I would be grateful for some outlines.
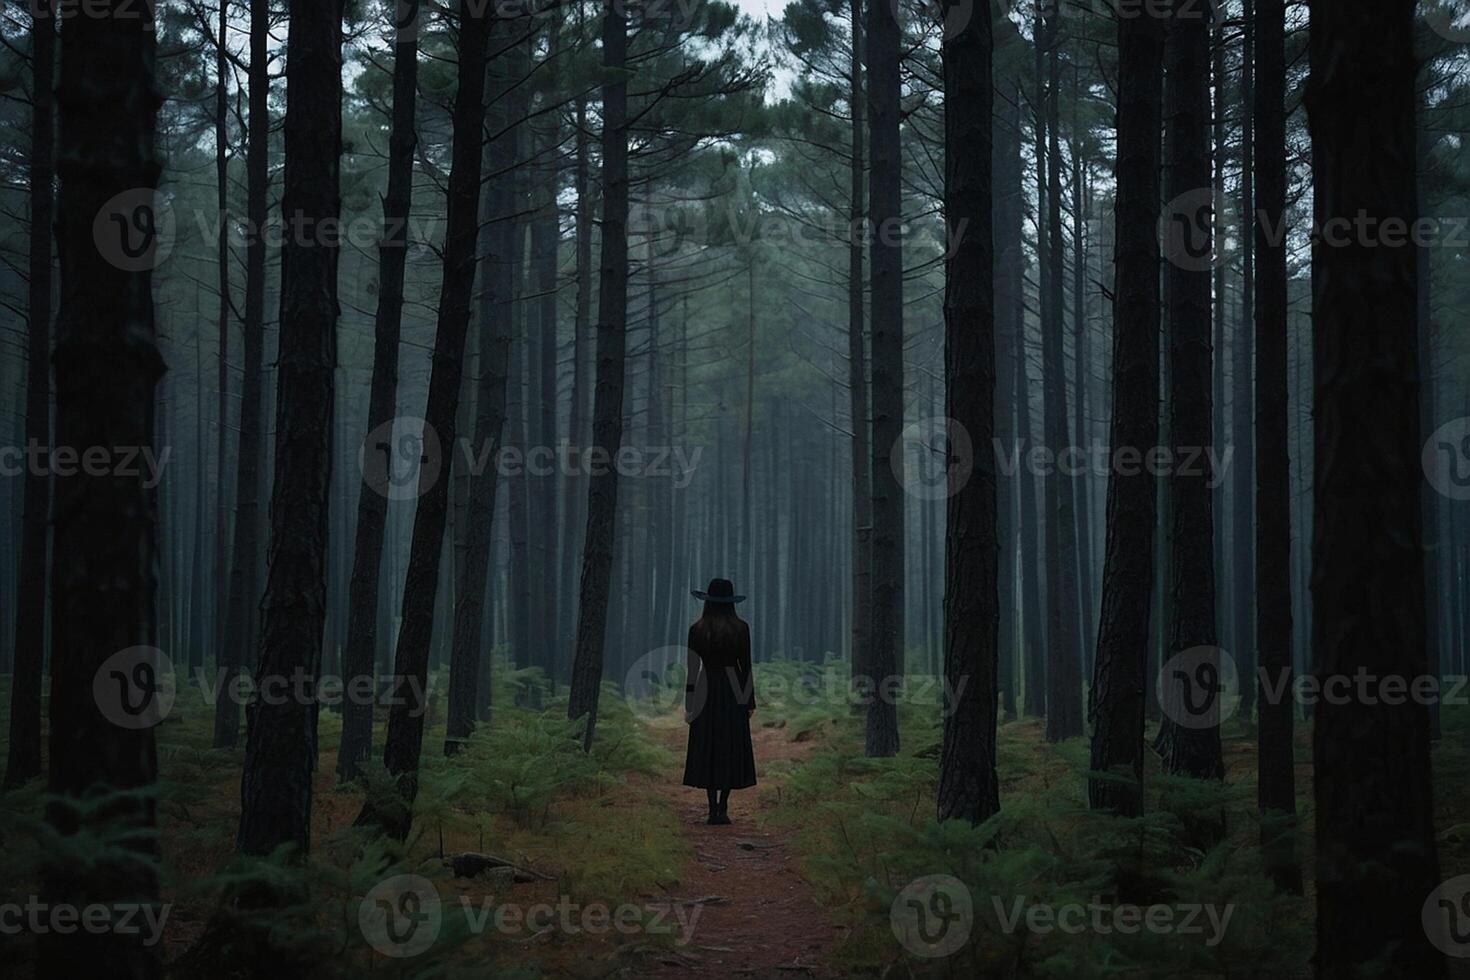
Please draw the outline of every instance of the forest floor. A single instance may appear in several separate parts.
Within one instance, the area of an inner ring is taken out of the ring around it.
[[[1309,975],[1314,913],[1310,726],[1298,726],[1299,856],[1308,878],[1304,897],[1278,895],[1263,874],[1256,842],[1254,728],[1235,718],[1222,733],[1227,775],[1223,784],[1167,779],[1149,755],[1147,814],[1131,822],[1093,813],[1086,807],[1087,742],[1046,743],[1038,720],[1006,721],[999,731],[1002,816],[980,828],[935,823],[933,813],[942,713],[918,677],[900,710],[903,751],[894,759],[864,759],[861,714],[819,692],[843,689],[844,665],[760,664],[760,705],[754,734],[760,786],[731,796],[731,826],[707,826],[704,792],[680,786],[686,729],[675,710],[643,710],[605,687],[593,752],[584,753],[563,705],[533,673],[498,668],[494,716],[458,757],[443,757],[443,685],[427,720],[414,832],[403,846],[374,839],[352,826],[366,796],[363,785],[339,786],[334,775],[340,716],[322,710],[311,855],[305,867],[241,861],[234,854],[243,750],[210,747],[213,710],[196,692],[182,692],[172,715],[157,729],[162,897],[169,911],[160,949],[175,976],[247,976],[247,969],[199,972],[188,961],[220,911],[220,895],[243,874],[298,879],[309,901],[273,920],[274,936],[319,976],[589,978],[917,976],[1058,977],[1292,977]],[[1038,932],[1005,924],[1010,903],[1054,909],[1097,901],[1145,906],[1208,903],[1233,913],[1221,936]],[[1446,710],[1444,738],[1435,746],[1436,822],[1443,878],[1470,874],[1470,709]],[[34,894],[51,841],[41,818],[44,796],[40,782],[0,797],[0,876],[7,896]],[[433,890],[439,909],[432,948],[408,957],[375,941],[361,921],[375,889],[407,877]],[[943,958],[904,939],[902,920],[913,883],[940,876],[951,883],[966,943]],[[34,937],[23,934],[0,945],[0,976],[34,976]],[[463,852],[492,853],[523,869],[455,878],[449,862]],[[1225,839],[1212,843],[1190,838],[1190,817],[1207,811],[1224,814]],[[630,928],[608,928],[608,914],[631,914]],[[0,733],[9,701],[0,682]]]
[[[835,976],[827,962],[837,929],[816,899],[810,884],[799,871],[791,829],[762,827],[756,820],[762,805],[771,806],[769,798],[748,790],[732,793],[729,806],[730,826],[708,826],[705,791],[681,786],[683,744],[680,730],[668,729],[662,736],[680,767],[655,783],[655,792],[678,812],[680,829],[695,855],[681,882],[681,890],[703,906],[695,943],[662,956],[646,975],[654,978],[711,977]],[[792,741],[782,727],[755,727],[752,738],[758,765],[803,760],[816,745],[813,741]]]

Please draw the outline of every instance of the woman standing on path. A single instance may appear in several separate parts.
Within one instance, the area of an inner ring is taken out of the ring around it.
[[[749,721],[756,708],[751,660],[749,626],[735,614],[735,606],[746,597],[735,595],[732,582],[714,578],[706,591],[694,590],[691,595],[705,603],[702,617],[690,628],[688,638],[689,658],[685,700],[685,721],[690,727],[683,785],[706,789],[709,806],[709,825],[730,825],[728,814],[729,792],[757,785]]]

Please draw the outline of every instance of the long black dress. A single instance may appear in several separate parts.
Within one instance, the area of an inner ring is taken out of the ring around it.
[[[732,616],[713,623],[701,618],[689,631],[688,645],[698,662],[697,676],[692,683],[694,690],[686,693],[686,709],[693,717],[690,726],[683,785],[716,790],[749,788],[757,784],[750,730],[750,712],[755,705],[748,624]]]

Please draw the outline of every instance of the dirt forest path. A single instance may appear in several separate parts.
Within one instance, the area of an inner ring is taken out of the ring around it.
[[[709,826],[705,791],[679,785],[683,764],[685,731],[680,729],[664,735],[679,760],[677,769],[657,789],[679,816],[681,828],[695,855],[675,895],[644,896],[651,906],[670,901],[700,903],[700,913],[689,944],[659,955],[646,972],[652,978],[715,977],[764,978],[835,977],[840,974],[828,965],[828,956],[839,934],[800,873],[788,831],[760,831],[756,825],[760,788],[732,793],[729,806],[730,826]],[[777,729],[759,728],[752,732],[758,772],[764,783],[764,765],[776,759],[800,757],[812,748],[812,743],[794,743]]]

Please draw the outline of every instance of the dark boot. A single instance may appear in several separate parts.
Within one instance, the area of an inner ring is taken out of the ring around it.
[[[729,817],[727,812],[728,808],[728,800],[717,804],[716,811],[712,817],[710,823],[718,825],[730,825],[732,822]]]

